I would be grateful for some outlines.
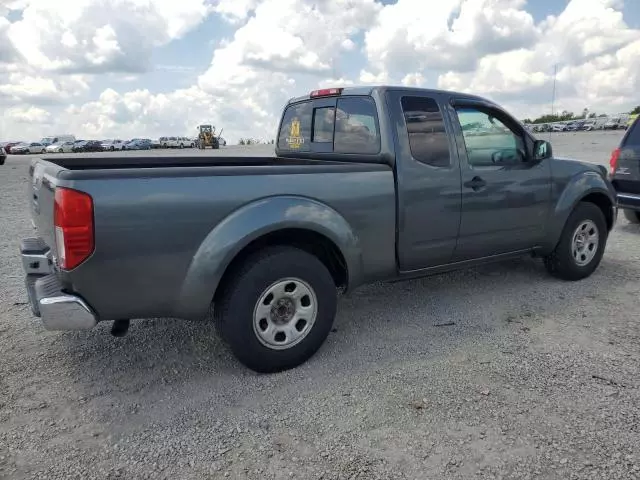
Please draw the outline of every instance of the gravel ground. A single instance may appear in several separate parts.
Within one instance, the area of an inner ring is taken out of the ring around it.
[[[620,217],[599,270],[589,279],[571,284],[549,278],[539,261],[526,259],[402,283],[370,285],[341,300],[335,329],[319,353],[305,365],[283,374],[264,376],[244,370],[221,345],[211,326],[167,319],[136,321],[125,339],[110,337],[107,324],[85,333],[46,332],[29,314],[17,250],[19,239],[31,233],[25,199],[27,158],[11,157],[0,170],[1,273],[3,281],[0,302],[0,478],[124,478],[204,479],[209,478],[285,479],[625,479],[640,478],[640,330],[636,300],[640,294],[640,229]],[[552,134],[555,153],[605,164],[622,133]]]

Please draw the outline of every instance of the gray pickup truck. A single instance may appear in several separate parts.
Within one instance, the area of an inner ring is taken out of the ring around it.
[[[30,167],[29,201],[38,235],[22,241],[21,252],[32,310],[50,330],[90,329],[101,321],[113,320],[112,334],[124,335],[131,319],[169,317],[200,321],[213,317],[221,336],[242,364],[258,372],[274,372],[295,367],[311,358],[328,336],[336,313],[338,293],[352,290],[366,283],[413,278],[525,255],[540,257],[552,275],[569,281],[587,278],[598,266],[617,215],[613,190],[604,167],[553,157],[550,143],[535,139],[522,124],[497,105],[477,96],[444,91],[395,87],[357,87],[319,90],[286,103],[278,129],[275,156],[257,157],[205,156],[158,157],[150,156],[57,157],[48,161],[34,160]]]

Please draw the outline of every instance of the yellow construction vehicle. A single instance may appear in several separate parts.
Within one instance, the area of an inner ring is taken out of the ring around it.
[[[201,125],[198,127],[199,133],[197,141],[197,145],[199,149],[204,149],[208,146],[214,149],[219,149],[219,140],[220,136],[218,135],[216,138],[215,131],[215,127],[208,125]]]

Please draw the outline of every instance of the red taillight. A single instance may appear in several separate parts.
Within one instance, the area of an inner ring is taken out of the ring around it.
[[[610,173],[612,176],[615,172],[619,158],[620,154],[620,148],[616,148],[612,153],[611,155],[610,162]]]
[[[341,88],[330,88],[326,89],[323,89],[312,91],[310,95],[311,98],[329,96],[334,96],[341,95],[343,89]]]
[[[59,265],[63,269],[73,269],[89,257],[93,251],[94,245],[93,204],[92,199],[88,194],[71,189],[59,187],[55,189],[54,217],[55,234]]]

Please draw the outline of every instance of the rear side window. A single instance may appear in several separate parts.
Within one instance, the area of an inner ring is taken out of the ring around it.
[[[624,144],[634,146],[640,146],[640,129],[639,122],[640,116],[635,119],[630,127],[625,139]]]
[[[285,111],[278,139],[279,148],[295,151],[317,151],[347,154],[377,154],[380,150],[380,137],[376,110],[374,101],[368,97],[346,97],[337,99],[335,106],[320,106],[314,108],[313,102],[309,101],[290,106]]]
[[[427,97],[405,96],[401,101],[403,111],[408,134],[410,147],[412,155],[416,160],[435,167],[448,168],[451,164],[449,144],[444,124],[443,116],[435,100]]]

